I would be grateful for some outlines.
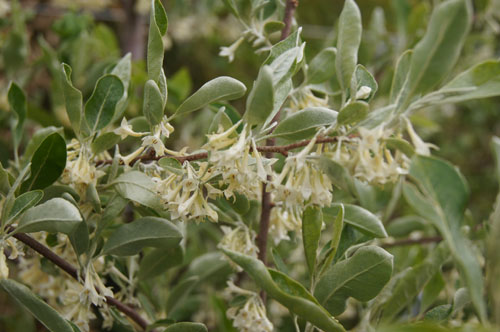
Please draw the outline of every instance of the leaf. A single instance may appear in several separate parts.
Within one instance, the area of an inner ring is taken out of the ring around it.
[[[64,131],[62,127],[57,128],[52,126],[41,128],[35,132],[26,146],[22,157],[21,158],[21,162],[23,166],[27,164],[31,159],[34,154],[42,142],[50,135],[54,133],[58,133],[62,136],[64,135]]]
[[[121,137],[113,132],[108,132],[98,136],[91,144],[91,149],[94,154],[98,154],[108,150],[112,148],[116,145],[121,141]]]
[[[500,61],[496,60],[491,60],[478,64],[459,75],[439,90],[432,94],[443,94],[445,97],[437,101],[438,104],[447,103],[456,103],[476,99],[486,98],[500,95]],[[450,96],[445,95],[449,92]]]
[[[51,332],[73,332],[71,325],[54,309],[34,294],[25,286],[13,280],[7,279],[0,279],[0,286],[20,304],[27,310]]]
[[[376,93],[378,89],[378,85],[375,79],[371,73],[362,65],[359,64],[356,66],[354,78],[355,76],[356,91],[359,91],[362,87],[366,87],[370,88],[370,92],[366,98],[356,98],[356,99],[365,101],[370,102]]]
[[[166,305],[166,309],[168,313],[168,318],[175,310],[186,298],[194,287],[197,285],[201,278],[198,276],[192,276],[178,283],[171,289]]]
[[[382,312],[382,318],[385,320],[393,320],[397,314],[410,305],[415,298],[421,292],[424,287],[432,278],[435,274],[440,272],[441,266],[449,259],[449,249],[441,243],[437,248],[433,250],[429,256],[422,262],[415,266],[408,269],[398,281],[390,296],[383,304],[381,308]]]
[[[152,247],[171,248],[179,243],[182,238],[182,235],[175,225],[166,219],[155,217],[143,217],[133,222],[119,226],[110,236],[104,245],[103,250],[103,254],[108,254],[120,256],[129,256],[134,255],[141,251],[144,247]]]
[[[31,160],[31,173],[30,178],[25,181],[22,186],[22,191],[24,192],[37,189],[43,189],[49,186],[59,178],[63,172],[66,164],[66,144],[64,139],[59,133],[55,132],[46,137],[36,150]]]
[[[121,175],[113,181],[113,185],[115,186],[118,193],[123,197],[139,203],[143,205],[154,209],[160,207],[160,202],[156,194],[153,190],[154,184],[148,176],[139,171],[131,171]]]
[[[469,192],[465,180],[456,168],[446,162],[436,158],[421,156],[413,156],[410,168],[410,175],[418,183],[421,194],[413,185],[406,183],[403,187],[403,193],[410,206],[422,216],[430,221],[440,232],[448,246],[462,278],[470,293],[472,302],[481,321],[486,321],[486,310],[483,298],[483,276],[475,253],[470,242],[464,236],[461,230],[464,211],[468,200]]]
[[[306,139],[312,137],[316,132],[317,127],[333,125],[336,121],[338,112],[322,107],[309,107],[294,113],[281,121],[272,133],[272,136],[286,138],[284,139],[295,140]]]
[[[323,153],[320,158],[319,165],[323,171],[328,177],[334,186],[346,192],[350,192],[353,186],[352,179],[349,173],[346,168],[333,160],[332,161],[333,156],[332,156],[327,153]]]
[[[7,195],[11,188],[10,183],[9,176],[10,178],[10,173],[7,172],[3,167],[2,163],[0,161],[0,195],[3,196],[7,196]],[[3,208],[5,209],[5,205]]]
[[[163,157],[158,161],[158,165],[164,168],[173,173],[180,175],[182,175],[184,171],[182,167],[182,165],[177,159],[169,157]]]
[[[79,255],[86,253],[89,247],[89,230],[86,221],[82,220],[75,226],[72,232],[68,234],[71,243],[76,254]]]
[[[246,91],[245,85],[239,81],[233,78],[225,76],[220,76],[206,83],[197,91],[185,100],[174,113],[178,115],[191,112],[204,107],[211,103],[222,100],[233,100],[242,97]]]
[[[74,87],[71,80],[71,76],[72,70],[70,66],[64,63],[60,66],[62,71],[61,73],[66,109],[66,111],[69,119],[73,130],[78,137],[81,129],[81,122],[83,111],[83,106],[82,95],[81,91]]]
[[[406,83],[397,99],[397,112],[404,111],[410,100],[414,96],[429,92],[446,77],[455,64],[457,60],[470,27],[472,20],[472,9],[469,0],[448,0],[438,5],[433,12],[425,35],[414,48],[409,71]]]
[[[369,211],[361,207],[355,205],[347,204],[343,204],[345,211],[344,218],[344,222],[349,224],[368,236],[378,238],[384,238],[388,236],[383,225],[379,218]],[[328,208],[323,208],[323,212],[334,217],[337,216],[341,208],[341,203],[334,203]]]
[[[305,210],[302,217],[302,233],[304,249],[307,265],[309,269],[309,273],[311,278],[313,278],[315,273],[316,265],[317,249],[318,249],[321,232],[321,228],[323,223],[323,217],[320,207],[308,206]]]
[[[342,233],[343,229],[345,210],[344,206],[341,202],[339,211],[336,217],[333,222],[333,230],[332,239],[330,242],[330,248],[328,252],[325,257],[324,261],[321,268],[319,276],[321,277],[326,270],[330,267],[332,262],[336,255],[339,246]]]
[[[72,233],[77,225],[83,220],[79,210],[70,202],[62,198],[54,198],[36,206],[28,209],[19,222],[18,226],[15,231],[16,234],[22,232],[26,233],[42,231],[51,232],[60,232],[66,234]]]
[[[150,20],[147,49],[147,67],[148,79],[152,80],[158,83],[160,79],[161,72],[163,67],[164,49],[162,38],[166,33],[168,25],[168,20],[163,6],[161,0],[153,0],[150,13]]]
[[[309,84],[317,84],[322,83],[328,80],[335,75],[336,58],[337,50],[333,47],[329,47],[320,51],[313,59],[309,65],[307,69],[307,77],[306,82]]]
[[[23,132],[23,128],[24,122],[26,118],[27,112],[27,103],[25,94],[22,90],[15,82],[11,82],[8,90],[7,97],[9,105],[11,109],[15,114],[17,119],[15,128],[14,129],[14,146],[16,149],[21,139]]]
[[[90,128],[93,133],[107,126],[113,119],[118,101],[122,98],[124,91],[124,86],[120,79],[114,75],[108,74],[101,77],[97,82],[94,90],[91,96],[85,106],[85,119]]]
[[[169,326],[163,331],[167,332],[208,332],[207,327],[203,324],[199,323],[185,322],[179,322],[181,323],[176,323]]]
[[[390,148],[398,150],[404,153],[406,156],[411,158],[415,153],[415,148],[407,141],[402,139],[396,138],[391,138],[393,137],[385,139],[385,140],[387,147]]]
[[[268,35],[280,31],[282,31],[285,26],[285,24],[281,21],[267,21],[264,25],[263,29],[265,34]]]
[[[257,124],[259,125],[264,123],[273,110],[274,106],[274,99],[273,76],[271,68],[267,66],[264,66],[260,69],[259,74],[247,99],[246,110],[244,116],[249,125]]]
[[[163,248],[155,249],[144,256],[141,261],[139,267],[139,274],[138,276],[140,280],[143,280],[155,277],[163,273],[169,269],[178,265],[182,264],[184,256],[184,252],[181,246],[175,246],[167,249]]]
[[[387,227],[387,232],[389,236],[396,237],[401,237],[408,236],[412,232],[418,230],[424,231],[426,224],[425,219],[419,216],[413,215],[407,215],[402,217],[394,219],[390,223]]]
[[[273,62],[280,56],[284,53],[295,47],[299,46],[301,43],[300,32],[301,32],[300,28],[292,33],[285,39],[273,45],[270,51],[269,55],[264,62],[264,65],[269,65]]]
[[[357,62],[358,56],[358,50],[361,42],[362,30],[361,14],[357,5],[353,0],[346,0],[343,9],[339,18],[338,29],[337,51],[336,62],[336,70],[338,79],[345,99],[346,92],[352,87],[350,86]],[[355,91],[351,91],[351,95],[355,95]]]
[[[331,314],[336,315],[341,314],[346,309],[346,301],[348,297],[352,297],[360,301],[366,302],[374,298],[391,278],[393,267],[393,256],[381,248],[374,246],[365,246],[357,250],[352,257],[346,259],[330,267],[319,281],[316,287],[314,295],[318,300]]]
[[[348,104],[340,111],[338,115],[337,120],[338,125],[351,125],[357,123],[366,118],[368,113],[369,105],[362,101],[356,101]]]
[[[395,103],[397,98],[406,82],[410,68],[412,56],[413,54],[413,50],[407,50],[400,56],[397,62],[392,81],[389,100],[391,104]]]
[[[122,97],[118,102],[116,106],[117,110],[112,121],[114,122],[122,117],[124,112],[127,105],[128,90],[129,88],[131,77],[132,72],[131,53],[129,52],[123,57],[118,61],[116,65],[111,72],[111,74],[116,75],[121,81],[124,87],[124,91]]]
[[[151,127],[160,123],[163,117],[164,113],[164,105],[161,93],[156,83],[152,80],[148,80],[145,85],[144,89],[144,93],[143,112]]]
[[[17,218],[28,209],[34,206],[42,199],[43,195],[43,190],[36,190],[28,192],[22,194],[16,198],[13,205],[11,210],[9,212],[8,216],[7,223]]]
[[[278,270],[279,271],[285,274],[289,274],[289,272],[288,268],[285,263],[283,259],[275,247],[274,246],[271,250],[272,257],[275,265]]]
[[[327,332],[336,332],[345,331],[342,325],[317,303],[316,299],[301,285],[280,272],[272,270],[268,270],[264,264],[258,259],[228,250],[222,250],[228,257],[244,269],[261,288],[264,291],[271,297],[286,307],[293,313],[302,318],[310,322],[317,327]]]

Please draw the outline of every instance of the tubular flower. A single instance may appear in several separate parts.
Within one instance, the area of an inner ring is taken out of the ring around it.
[[[155,151],[156,156],[161,156],[165,155],[165,153],[170,151],[165,147],[162,138],[163,137],[169,138],[170,134],[174,131],[174,129],[167,120],[165,115],[160,123],[154,127],[150,135],[145,136],[142,140],[142,147],[152,147]]]
[[[2,246],[0,249],[0,280],[3,279],[7,279],[9,275],[9,269],[6,262],[6,256],[4,253],[4,249]]]
[[[296,206],[289,208],[284,208],[277,206],[271,210],[270,221],[269,233],[276,246],[283,240],[290,240],[290,237],[288,236],[288,232],[293,231],[300,233],[302,229],[302,216],[303,210],[300,206]]]
[[[329,179],[319,170],[314,158],[316,153],[309,154],[317,140],[314,137],[310,142],[302,151],[295,155],[287,157],[282,172],[278,175],[275,174],[270,186],[273,191],[273,201],[289,209],[295,206],[303,207],[309,204],[313,204],[321,206],[325,206],[330,204],[332,199],[332,185]]]
[[[405,118],[405,119],[407,126],[407,131],[413,144],[415,148],[416,153],[422,155],[426,156],[430,156],[430,148],[439,149],[436,145],[429,143],[424,142],[418,135],[415,131],[411,123],[408,118]]]
[[[98,178],[104,175],[104,172],[97,170],[95,166],[90,163],[92,154],[88,147],[80,144],[81,143],[74,139],[67,145],[67,158],[66,167],[64,170],[62,177],[62,182],[72,185],[81,197],[85,197],[86,188],[91,184],[96,185]]]
[[[142,136],[147,135],[147,133],[138,132],[134,132],[131,125],[129,125],[125,117],[123,117],[120,126],[113,131],[115,134],[120,136],[122,140],[129,136],[137,137],[141,137]]]
[[[237,227],[233,228],[225,226],[221,226],[224,235],[219,244],[218,243],[218,248],[221,248],[238,252],[246,255],[251,256],[256,258],[259,250],[255,244],[255,240],[256,236],[255,232],[251,230],[244,224],[240,223]],[[237,265],[231,261],[229,261],[232,266],[239,271],[243,271],[242,268]]]
[[[233,320],[233,326],[241,332],[272,332],[274,327],[270,320],[268,319],[265,306],[260,297],[257,293],[239,288],[229,281],[227,291],[234,294],[246,296],[247,299],[243,306],[229,308],[226,312],[227,317]]]
[[[211,207],[207,200],[210,198],[214,198],[223,193],[209,184],[208,181],[212,176],[212,171],[206,162],[199,163],[199,168],[196,170],[190,163],[185,162],[182,175],[172,173],[166,178],[154,177],[153,180],[156,184],[156,190],[159,194],[163,202],[170,213],[172,218],[185,220],[192,219],[203,222],[206,216],[212,221],[218,222],[218,217],[217,212]]]

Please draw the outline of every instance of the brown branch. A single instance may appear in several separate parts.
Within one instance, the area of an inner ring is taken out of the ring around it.
[[[384,243],[380,246],[384,248],[389,248],[401,246],[419,245],[422,244],[437,243],[443,240],[444,239],[440,236],[434,236],[430,237],[424,237],[416,239],[409,238],[400,240]]]
[[[293,17],[296,9],[300,1],[296,0],[287,0],[285,10],[283,21],[285,25],[282,31],[281,37],[281,41],[285,39],[290,35]]]
[[[30,247],[49,260],[76,280],[84,280],[83,276],[78,277],[78,270],[73,266],[55,253],[47,247],[28,235],[23,233],[19,233],[12,235],[17,239]],[[147,326],[149,325],[147,321],[142,318],[134,309],[129,306],[110,296],[105,296],[107,303],[116,307],[120,311],[137,323],[142,329],[146,330]]]
[[[157,156],[154,154],[154,150],[150,150],[150,151],[132,160],[130,164],[133,165],[138,161],[142,162],[153,161],[166,157],[172,158],[178,160],[181,164],[185,161],[192,161],[204,159],[208,158],[208,153],[204,152],[193,154],[185,156],[174,156],[170,155],[162,156]],[[303,147],[309,144],[311,140],[303,140],[298,142],[280,146],[269,145],[263,146],[258,146],[257,149],[260,152],[269,153],[279,153],[285,156],[288,156],[288,151],[301,147]],[[335,137],[320,137],[316,139],[315,144],[331,143],[336,141],[338,139]],[[99,160],[96,162],[96,166],[107,165],[112,164],[112,160]],[[253,148],[250,148],[250,152],[252,152]],[[269,144],[269,140],[265,142]]]

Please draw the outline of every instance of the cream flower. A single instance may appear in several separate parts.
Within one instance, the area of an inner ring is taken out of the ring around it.
[[[254,231],[250,229],[243,223],[239,223],[235,228],[233,228],[226,226],[221,226],[221,230],[223,231],[224,235],[218,245],[218,248],[225,249],[238,252],[243,254],[249,256],[257,258],[259,250],[255,243],[256,235]],[[230,264],[237,270],[241,272],[243,269],[229,260]]]
[[[258,293],[257,293],[242,289],[236,286],[230,281],[228,281],[228,285],[227,292],[237,295],[242,295],[247,297],[245,304],[240,307],[235,307],[229,308],[226,312],[227,317],[233,320],[233,326],[240,331],[245,332],[272,332],[274,327],[270,320],[268,319],[265,306]]]
[[[5,254],[4,253],[4,248],[2,247],[0,247],[0,280],[3,279],[7,279],[9,275],[9,269],[7,265],[6,259],[7,259]]]
[[[436,145],[429,143],[424,142],[418,135],[415,131],[409,119],[405,117],[404,119],[405,119],[407,126],[407,131],[413,144],[415,148],[416,153],[422,155],[426,156],[430,156],[430,148],[439,149]]]
[[[120,136],[122,140],[129,136],[137,137],[141,137],[142,136],[147,135],[147,133],[138,132],[134,132],[131,125],[129,125],[125,117],[123,117],[120,126],[113,131],[115,134]]]
[[[244,39],[245,38],[241,37],[228,47],[221,47],[219,54],[219,56],[226,57],[228,57],[229,62],[232,62],[234,59],[234,54]]]

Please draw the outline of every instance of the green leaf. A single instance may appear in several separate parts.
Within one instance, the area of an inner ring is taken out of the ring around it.
[[[328,177],[334,186],[346,192],[350,192],[353,186],[352,179],[347,169],[343,166],[333,160],[332,161],[333,157],[327,153],[323,153],[320,158],[319,165],[323,171]]]
[[[418,230],[424,231],[426,224],[425,219],[419,216],[413,215],[407,215],[402,217],[394,219],[390,223],[387,227],[387,232],[389,236],[396,237],[401,237],[408,236],[412,232]]]
[[[410,68],[406,82],[397,100],[397,112],[404,111],[413,96],[429,92],[446,77],[455,64],[457,60],[470,27],[472,20],[472,6],[468,0],[449,0],[442,3],[435,8],[430,19],[426,33],[415,47],[412,55]]]
[[[163,331],[167,332],[208,332],[207,327],[203,324],[199,323],[185,322],[179,322],[181,323],[176,323],[169,326]]]
[[[17,233],[22,232],[26,233],[42,231],[51,232],[60,232],[66,234],[72,233],[77,225],[82,221],[82,217],[78,208],[68,201],[62,198],[54,198],[27,210],[19,222],[18,226],[15,231]]]
[[[163,6],[161,0],[154,0],[150,13],[150,20],[148,40],[147,51],[147,66],[148,78],[158,83],[160,79],[161,72],[163,67],[164,49],[162,38],[166,33],[168,25],[168,20]]]
[[[189,97],[180,105],[175,114],[178,115],[191,112],[202,108],[211,103],[222,100],[233,100],[242,97],[246,91],[245,85],[239,81],[233,78],[225,76],[220,76],[206,83],[197,91]]]
[[[437,248],[433,250],[429,256],[422,262],[417,265],[406,270],[402,276],[398,281],[390,296],[383,304],[381,308],[382,312],[382,318],[385,320],[391,320],[395,318],[397,314],[413,303],[413,301],[420,293],[424,287],[432,278],[435,274],[440,272],[441,267],[449,258],[449,249],[441,243]]]
[[[286,138],[284,139],[295,140],[306,139],[312,137],[316,132],[318,127],[333,125],[336,121],[338,112],[322,107],[309,107],[295,113],[281,121],[272,133],[272,136]]]
[[[0,286],[22,306],[27,310],[51,332],[73,332],[71,325],[54,309],[30,291],[31,290],[25,286],[13,280],[7,279],[0,279]]]
[[[180,175],[182,175],[184,171],[182,167],[182,165],[177,159],[169,157],[163,157],[158,161],[158,165],[164,168],[173,173]]]
[[[366,102],[360,101],[356,101],[348,104],[340,111],[338,115],[337,120],[338,125],[351,125],[357,123],[366,118],[368,114],[369,106]]]
[[[327,332],[336,332],[345,331],[342,325],[317,303],[316,299],[300,284],[280,272],[272,270],[268,270],[264,264],[258,259],[228,250],[222,250],[228,257],[244,269],[261,288],[271,297],[286,307],[293,313],[302,318],[310,322],[317,327]]]
[[[128,53],[118,61],[116,65],[111,72],[111,74],[116,75],[121,81],[124,87],[124,91],[122,97],[118,102],[116,107],[117,109],[117,113],[116,111],[114,117],[111,122],[114,122],[122,117],[124,112],[127,105],[128,91],[131,79],[132,68],[131,57],[131,53]]]
[[[321,277],[326,270],[330,267],[332,262],[336,255],[339,246],[342,233],[343,229],[345,210],[344,206],[341,202],[339,211],[336,217],[333,222],[333,230],[332,239],[330,242],[330,248],[324,259],[320,272],[319,276]]]
[[[27,192],[18,196],[15,200],[11,210],[9,212],[8,216],[7,223],[17,218],[28,209],[34,206],[42,199],[43,195],[43,190],[35,190],[33,191]]]
[[[97,82],[94,90],[91,96],[85,106],[85,119],[90,128],[93,133],[107,126],[113,119],[118,101],[122,98],[124,91],[124,86],[120,79],[114,75],[108,74],[101,77]]]
[[[307,68],[307,78],[306,82],[309,84],[317,84],[322,83],[332,78],[335,74],[336,58],[337,50],[333,47],[329,47],[320,51],[313,59]]]
[[[384,238],[388,236],[383,225],[380,219],[375,215],[369,211],[361,207],[355,205],[347,204],[343,204],[345,211],[344,218],[344,222],[349,224],[368,236],[378,238]],[[334,203],[328,208],[324,208],[323,212],[333,217],[337,216],[341,208],[342,204],[338,203]]]
[[[267,66],[264,66],[260,69],[259,74],[247,99],[245,115],[244,116],[249,125],[258,124],[263,124],[273,110],[274,106],[273,74],[271,68]]]
[[[300,29],[292,33],[285,39],[279,42],[272,46],[269,55],[264,62],[264,65],[269,65],[273,62],[280,56],[284,53],[295,47],[299,46],[301,43],[300,33]]]
[[[281,21],[267,21],[264,25],[263,29],[265,34],[268,35],[280,31],[282,31],[285,26],[285,24]]]
[[[189,294],[202,278],[198,276],[192,276],[178,283],[171,289],[166,305],[166,309],[168,313],[169,318],[178,306],[179,307],[186,299]]]
[[[68,234],[71,243],[76,254],[80,255],[86,252],[89,247],[89,230],[86,221],[82,220],[75,226],[72,232]]]
[[[5,196],[7,195],[10,190],[11,186],[10,187],[10,182],[9,177],[10,179],[10,174],[4,169],[2,164],[0,161],[0,195]],[[5,205],[3,208],[5,209]]]
[[[438,104],[447,103],[456,103],[476,99],[486,98],[500,95],[500,61],[496,60],[489,60],[473,67],[462,73],[433,94],[450,95],[437,101]]]
[[[337,53],[336,60],[336,70],[338,78],[343,94],[345,101],[347,91],[351,89],[351,83],[357,62],[358,56],[358,50],[361,42],[362,30],[361,14],[357,5],[353,0],[346,0],[339,19],[338,28]],[[355,94],[355,91],[351,91],[351,96]]]
[[[154,184],[148,176],[139,171],[131,171],[121,175],[112,182],[119,194],[123,197],[154,209],[160,207],[160,202],[156,194],[153,190]]]
[[[390,148],[398,150],[404,153],[406,156],[411,158],[415,153],[415,148],[407,141],[402,139],[396,138],[391,138],[393,137],[385,139],[385,140],[387,147]]]
[[[81,121],[83,113],[83,106],[82,95],[81,91],[74,87],[72,83],[71,76],[72,68],[68,65],[64,63],[61,66],[62,71],[61,74],[64,94],[66,109],[67,114],[71,124],[73,130],[78,137],[81,129]]]
[[[163,273],[169,269],[178,265],[182,264],[184,257],[184,252],[181,246],[175,246],[170,248],[161,248],[155,249],[147,254],[143,257],[140,263],[138,276],[140,280],[143,280],[155,277]]]
[[[31,159],[34,154],[38,148],[46,138],[50,135],[54,133],[58,133],[64,137],[64,132],[62,127],[57,128],[52,126],[42,128],[36,131],[31,138],[27,145],[21,158],[21,163],[24,167]]]
[[[171,248],[177,245],[182,238],[182,235],[175,225],[165,219],[154,217],[143,217],[133,222],[119,226],[110,236],[103,247],[103,254],[110,254],[120,256],[129,256],[134,255],[141,251],[144,247],[152,247]]]
[[[356,80],[354,83],[356,84],[356,91],[359,91],[363,87],[369,87],[371,90],[367,98],[358,98],[358,100],[362,100],[368,102],[372,100],[378,89],[378,85],[375,79],[371,73],[362,65],[358,64],[356,67],[354,76]]]
[[[230,128],[233,124],[230,117],[227,115],[226,111],[226,107],[222,106],[217,112],[215,116],[214,116],[207,132],[207,134],[210,134],[217,133],[220,127],[222,127],[224,131]],[[236,133],[233,134],[233,136],[236,137]]]
[[[413,54],[413,50],[407,50],[400,56],[397,62],[392,81],[389,100],[391,104],[395,103],[397,98],[406,82],[410,68],[412,56]]]
[[[108,132],[98,136],[91,144],[91,148],[93,153],[96,154],[103,152],[112,148],[121,141],[121,137],[113,132]]]
[[[318,300],[331,314],[336,315],[341,314],[346,309],[346,301],[348,297],[352,297],[360,301],[366,302],[374,298],[382,289],[391,277],[393,266],[393,256],[381,248],[374,246],[366,246],[359,249],[355,252],[353,256],[338,263],[330,267],[319,281],[315,290],[315,296]]]
[[[164,113],[164,104],[162,96],[157,84],[152,80],[148,80],[145,85],[144,89],[144,93],[143,112],[151,127],[160,123],[163,117]]]
[[[25,94],[22,90],[15,82],[11,82],[9,86],[8,92],[7,96],[9,105],[11,109],[15,114],[17,118],[16,125],[14,129],[14,147],[17,148],[23,133],[23,128],[24,122],[26,118],[27,112],[27,103]]]
[[[275,247],[274,246],[271,250],[272,257],[275,265],[278,270],[279,271],[285,274],[289,274],[289,272],[288,268],[285,263],[283,259]]]
[[[316,267],[317,249],[318,249],[321,232],[321,228],[323,223],[323,216],[320,208],[312,206],[308,206],[305,210],[302,217],[302,233],[304,249],[307,264],[311,278],[314,276]]]
[[[406,183],[403,187],[404,196],[410,205],[422,216],[430,221],[440,232],[448,246],[464,282],[467,286],[474,306],[481,321],[486,321],[486,310],[483,295],[483,278],[476,254],[470,242],[463,235],[461,228],[465,208],[468,200],[469,192],[464,178],[454,166],[446,162],[436,158],[421,156],[413,156],[409,174],[419,185],[420,192],[412,185]]]
[[[36,189],[42,189],[49,186],[60,177],[64,170],[66,163],[66,144],[64,139],[59,133],[55,132],[46,137],[36,150],[31,160],[31,173],[30,178],[25,181],[22,186],[22,191],[24,192]]]

